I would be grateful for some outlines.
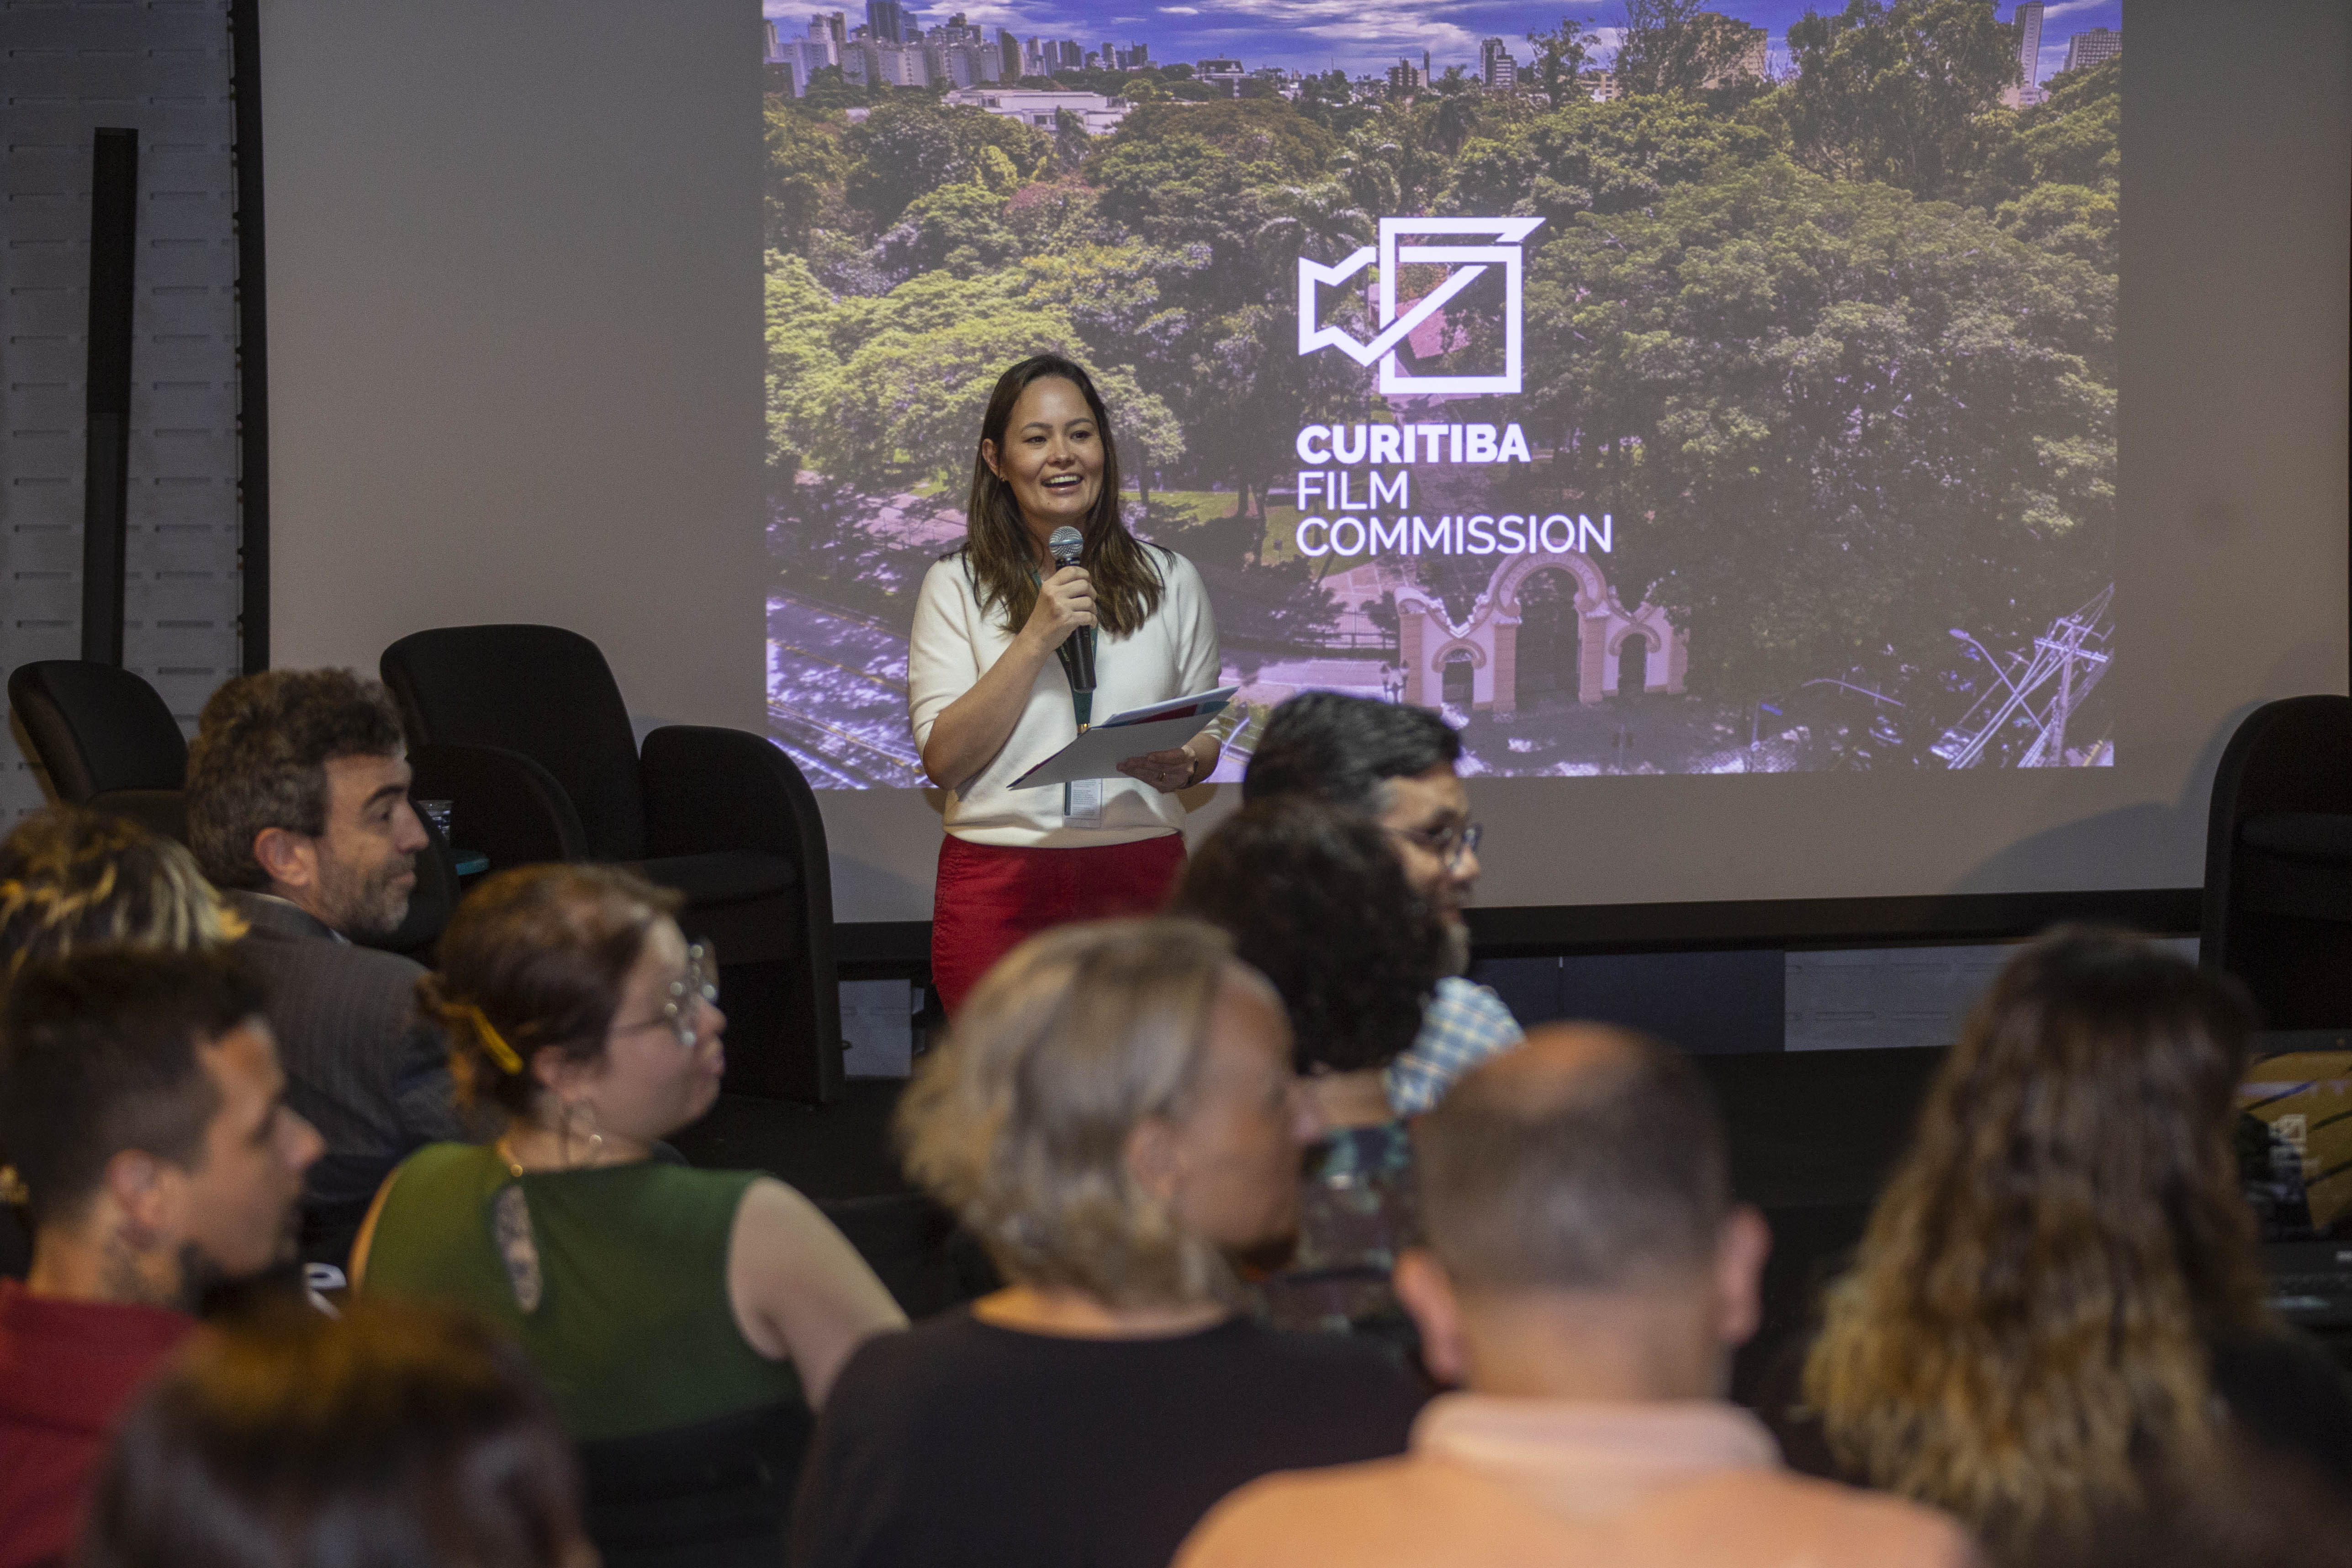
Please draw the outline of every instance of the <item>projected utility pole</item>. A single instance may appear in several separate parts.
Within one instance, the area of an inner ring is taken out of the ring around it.
[[[1973,647],[1990,667],[2000,685],[1985,693],[1932,749],[1954,768],[1979,766],[1989,745],[2015,722],[2030,725],[2036,733],[2015,765],[2023,768],[2064,766],[2067,724],[2103,676],[2113,657],[2106,650],[2113,630],[2108,613],[2114,592],[2112,584],[2074,613],[2058,618],[2045,634],[2034,640],[2031,654],[2021,651],[2010,656],[2010,664],[2024,666],[2015,676],[2004,670],[2001,662],[1964,630],[1953,628],[1951,635]]]

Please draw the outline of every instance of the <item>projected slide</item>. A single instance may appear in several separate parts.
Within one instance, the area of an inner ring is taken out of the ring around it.
[[[1236,779],[1266,710],[1298,690],[1328,688],[1442,709],[1462,731],[1473,774],[1540,776],[2112,766],[2121,5],[1844,5],[1633,0],[1591,25],[1501,5],[1462,11],[1478,28],[1371,7],[1360,27],[1285,31],[1244,5],[1150,7],[1118,21],[1054,6],[813,13],[767,3],[768,687],[772,732],[821,789],[921,784],[906,716],[907,635],[922,572],[959,541],[981,412],[1003,367],[1050,349],[1094,367],[1113,414],[1131,528],[1190,558],[1209,585],[1242,715],[1218,777]]]

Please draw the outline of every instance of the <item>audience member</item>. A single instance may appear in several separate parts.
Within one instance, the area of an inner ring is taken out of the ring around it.
[[[1380,828],[1360,816],[1296,798],[1251,804],[1217,828],[1191,861],[1171,908],[1226,930],[1239,954],[1271,981],[1288,1016],[1296,1065],[1326,1135],[1306,1160],[1297,1240],[1286,1265],[1257,1283],[1265,1315],[1276,1327],[1360,1333],[1408,1353],[1414,1334],[1389,1283],[1400,1250],[1418,1239],[1411,1140],[1386,1092],[1384,1071],[1420,1029],[1424,1006],[1446,967],[1446,922],[1430,902],[1414,891]]]
[[[1874,1209],[1852,1273],[1828,1294],[1825,1325],[1804,1370],[1806,1405],[1788,1427],[1792,1457],[1948,1510],[1970,1525],[1999,1559],[2046,1561],[2060,1536],[2112,1521],[2208,1469],[2225,1434],[2298,1451],[2343,1486],[2352,1458],[2352,1408],[2340,1371],[2268,1317],[2259,1251],[2232,1146],[2233,1097],[2249,1054],[2250,1010],[2234,986],[2129,936],[2077,928],[2055,933],[2015,956],[1969,1016],[1928,1097],[1910,1148]]]
[[[1468,1389],[1433,1401],[1416,1423],[1409,1457],[1306,1476],[1274,1476],[1243,1490],[1207,1518],[1179,1560],[1181,1568],[1318,1563],[1424,1568],[1525,1563],[1631,1568],[1705,1563],[1717,1568],[1892,1568],[1969,1562],[1969,1546],[1949,1521],[1921,1508],[1784,1472],[1767,1430],[1725,1398],[1731,1348],[1754,1331],[1768,1237],[1761,1217],[1729,1201],[1725,1133],[1702,1079],[1671,1050],[1638,1036],[1594,1026],[1550,1026],[1464,1079],[1416,1130],[1430,1250],[1407,1253],[1397,1276],[1433,1371]]]
[[[521,1355],[476,1320],[456,1313],[366,1304],[338,1319],[299,1312],[202,1333],[129,1411],[93,1490],[79,1568],[595,1568],[596,1554],[582,1529],[574,1459]]]
[[[441,940],[441,970],[419,988],[427,1006],[446,1022],[463,1093],[496,1108],[506,1128],[491,1145],[434,1145],[408,1158],[387,1182],[352,1259],[355,1281],[366,1294],[445,1300],[473,1309],[519,1339],[548,1378],[567,1431],[586,1441],[677,1430],[768,1406],[822,1406],[840,1364],[864,1337],[906,1322],[884,1288],[835,1228],[798,1192],[757,1172],[701,1170],[652,1156],[657,1140],[703,1117],[717,1099],[725,1061],[713,956],[687,944],[672,916],[679,896],[612,866],[544,864],[495,874],[464,900]]]
[[[431,1140],[462,1138],[439,1030],[417,1012],[414,988],[423,968],[408,958],[352,945],[350,937],[388,934],[404,920],[425,834],[406,796],[411,775],[397,713],[381,685],[340,670],[270,671],[226,682],[205,704],[190,753],[186,790],[190,841],[200,865],[253,928],[245,946],[270,983],[270,1017],[292,1085],[291,1101],[325,1137],[329,1153],[313,1170],[306,1192],[305,1256],[340,1266],[373,1194],[401,1157]]]
[[[1519,1025],[1496,992],[1462,977],[1470,959],[1468,930],[1463,915],[1479,873],[1479,828],[1469,817],[1467,795],[1454,768],[1461,756],[1460,739],[1436,713],[1418,707],[1318,691],[1295,696],[1276,707],[1252,755],[1242,787],[1245,804],[1298,796],[1370,816],[1387,834],[1414,887],[1444,915],[1451,943],[1449,967],[1426,1006],[1418,1035],[1386,1070],[1386,1085],[1395,1114],[1411,1117],[1433,1107],[1460,1074],[1523,1038]]]
[[[1234,1313],[1239,1289],[1223,1253],[1285,1235],[1296,1218],[1298,1150],[1316,1134],[1310,1105],[1296,1088],[1280,1005],[1264,980],[1234,960],[1221,934],[1189,921],[1069,925],[1029,939],[994,968],[968,999],[944,1048],[923,1064],[900,1113],[910,1172],[977,1234],[1011,1285],[965,1309],[866,1343],[844,1370],[820,1427],[793,1521],[793,1562],[814,1565],[951,1563],[1159,1566],[1216,1498],[1255,1475],[1397,1452],[1418,1399],[1404,1376],[1368,1348],[1328,1336],[1287,1335]]]
[[[189,851],[125,818],[70,806],[58,806],[26,816],[0,843],[0,946],[9,977],[28,962],[100,945],[184,950],[217,948],[244,936],[247,925],[205,879]]]
[[[0,1568],[56,1561],[70,1543],[88,1478],[115,1416],[138,1383],[193,1326],[192,1313],[208,1285],[255,1274],[292,1257],[301,1176],[320,1152],[320,1139],[288,1104],[257,981],[233,955],[115,949],[30,964],[16,976],[0,1009],[0,1145],[20,1176],[34,1226],[34,1256],[26,1281],[0,1281]]]
[[[2309,1466],[2293,1463],[2235,1435],[2224,1438],[2209,1463],[2194,1475],[2175,1476],[2137,1506],[2095,1510],[2087,1526],[2054,1527],[2014,1553],[2017,1561],[2046,1568],[2352,1568],[2352,1500]]]
[[[245,925],[205,880],[186,849],[122,817],[61,805],[26,816],[0,844],[0,986],[28,962],[103,944],[183,950],[218,947],[243,936]],[[0,1150],[0,1277],[22,1279],[29,1264],[30,1237],[5,1150]]]

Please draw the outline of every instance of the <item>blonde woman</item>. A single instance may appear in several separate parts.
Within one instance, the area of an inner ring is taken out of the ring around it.
[[[0,844],[0,944],[9,977],[32,959],[63,956],[77,949],[102,944],[179,950],[222,947],[245,935],[246,924],[203,876],[189,851],[125,818],[70,806],[56,806],[23,819]]]
[[[201,950],[223,947],[245,935],[246,924],[206,881],[187,849],[125,818],[61,804],[26,816],[0,842],[0,989],[29,963],[105,944],[175,950]],[[0,1275],[21,1274],[29,1262],[30,1236],[20,1218],[21,1185],[0,1150]]]
[[[2236,989],[2133,936],[2076,928],[2054,933],[2014,958],[1972,1013],[1929,1095],[1910,1152],[1873,1213],[1853,1271],[1830,1292],[1823,1332],[1804,1369],[1807,1411],[1790,1431],[1792,1458],[1820,1437],[1835,1467],[1856,1479],[1944,1509],[1973,1527],[1998,1560],[2041,1562],[2138,1512],[2214,1464],[2224,1443],[2287,1448],[2342,1476],[2352,1444],[2352,1413],[2340,1372],[2268,1318],[2256,1239],[2232,1147],[2233,1094],[2247,1061],[2251,1017]]]
[[[1286,1334],[1235,1314],[1236,1283],[1224,1254],[1285,1238],[1296,1224],[1300,1151],[1320,1130],[1294,1075],[1281,1002],[1209,926],[1165,919],[1066,926],[1024,942],[972,993],[945,1049],[924,1065],[900,1112],[910,1172],[979,1237],[1010,1285],[963,1310],[865,1345],[844,1370],[820,1427],[794,1516],[793,1562],[803,1565],[971,1562],[1159,1568],[1213,1502],[1256,1475],[1400,1453],[1419,1399],[1405,1377],[1371,1348],[1330,1336]]]

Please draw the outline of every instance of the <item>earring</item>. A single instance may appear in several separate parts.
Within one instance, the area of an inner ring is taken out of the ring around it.
[[[584,1123],[583,1137],[588,1148],[583,1165],[593,1166],[598,1162],[604,1140],[598,1127],[593,1107],[584,1101],[564,1102],[559,1131],[561,1162],[568,1168],[572,1164],[569,1152],[575,1120]]]

